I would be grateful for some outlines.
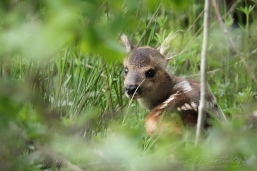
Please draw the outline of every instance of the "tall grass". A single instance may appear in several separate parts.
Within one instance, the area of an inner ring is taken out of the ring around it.
[[[170,72],[178,76],[199,80],[200,58],[202,40],[203,4],[199,1],[130,1],[78,1],[45,1],[1,1],[0,13],[3,19],[0,24],[0,128],[0,170],[158,170],[253,170],[257,168],[255,155],[257,151],[255,143],[257,139],[254,131],[246,126],[244,122],[253,123],[254,117],[248,119],[249,115],[256,114],[257,86],[252,80],[238,56],[231,47],[213,13],[210,34],[210,45],[208,49],[208,84],[225,114],[230,118],[227,124],[217,122],[209,133],[207,138],[202,139],[198,147],[194,147],[194,131],[186,133],[180,137],[167,137],[163,136],[147,137],[144,131],[144,119],[147,114],[134,100],[131,105],[124,95],[122,58],[126,56],[125,49],[119,43],[119,34],[125,32],[136,46],[147,45],[157,48],[169,33],[182,30],[182,39],[176,40],[170,46],[178,55],[171,60],[168,68]],[[239,3],[235,13],[249,9],[247,23],[241,23],[240,27],[234,28],[232,18],[229,14],[224,19],[231,34],[240,51],[247,60],[252,72],[257,76],[256,49],[256,7],[244,6]]]

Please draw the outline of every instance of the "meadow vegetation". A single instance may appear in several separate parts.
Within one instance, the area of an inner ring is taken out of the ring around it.
[[[128,0],[119,1],[109,0],[1,0],[0,5],[0,156],[0,170],[72,170],[76,171],[87,170],[231,170],[256,170],[257,166],[256,126],[252,115],[257,115],[257,86],[239,56],[229,42],[216,16],[212,6],[210,25],[210,38],[208,50],[208,86],[215,96],[222,110],[228,119],[228,123],[215,122],[212,130],[202,139],[197,147],[194,144],[194,131],[186,133],[180,137],[149,137],[145,134],[143,122],[147,112],[139,106],[135,100],[131,102],[124,96],[122,59],[126,56],[125,48],[120,44],[119,36],[123,33],[127,34],[136,46],[148,45],[157,48],[169,34],[181,34],[180,38],[173,41],[170,46],[172,51],[177,54],[170,62],[168,68],[171,73],[178,76],[199,80],[202,40],[202,32],[204,2],[199,0],[164,0],[160,1]],[[236,1],[231,4],[227,4],[221,0],[217,0],[222,17],[230,35],[254,76],[257,77],[257,19],[256,1]]]

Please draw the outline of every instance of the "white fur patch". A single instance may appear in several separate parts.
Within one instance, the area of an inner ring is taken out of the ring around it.
[[[182,90],[184,93],[192,91],[193,89],[188,81],[184,80],[186,81],[183,81],[178,84],[174,86],[174,89],[182,89]]]
[[[198,111],[198,107],[196,103],[195,102],[191,102],[191,105],[194,111]]]
[[[198,107],[196,103],[194,102],[189,103],[191,104],[186,103],[180,107],[177,107],[178,112],[179,111],[184,110],[186,111],[187,110],[191,110],[198,111]]]
[[[162,109],[166,108],[171,101],[174,100],[177,94],[174,94],[170,96],[167,100],[163,102],[162,106],[159,108]]]
[[[162,109],[163,109],[167,107],[167,104],[165,103],[159,108]]]
[[[182,111],[183,110],[188,110],[185,105],[184,105],[180,107]]]
[[[173,95],[171,95],[164,103],[168,104],[169,103],[176,98],[175,97],[176,94]]]
[[[186,103],[184,104],[185,106],[188,110],[193,108],[188,104]]]

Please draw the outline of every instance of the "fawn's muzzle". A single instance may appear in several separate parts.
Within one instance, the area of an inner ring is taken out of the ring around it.
[[[139,87],[137,86],[139,85],[127,85],[125,88],[127,96],[132,97],[133,95],[136,96],[141,94],[142,93],[142,89]]]

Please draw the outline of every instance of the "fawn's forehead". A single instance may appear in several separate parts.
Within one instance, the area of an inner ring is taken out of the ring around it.
[[[140,47],[142,48],[137,48],[133,50],[132,51],[126,59],[125,58],[124,64],[127,65],[132,65],[141,68],[141,67],[145,67],[150,65],[153,64],[153,60],[152,59],[156,56],[160,55],[158,51],[157,50],[150,47]]]

